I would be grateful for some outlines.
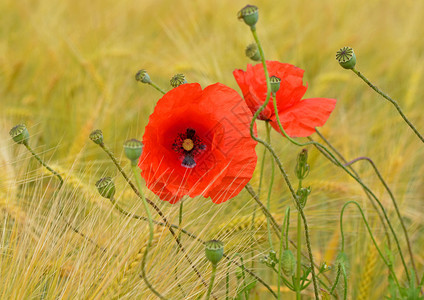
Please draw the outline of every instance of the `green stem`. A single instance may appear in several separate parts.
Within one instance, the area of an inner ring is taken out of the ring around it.
[[[342,272],[344,280],[344,300],[348,299],[347,298],[347,294],[348,286],[346,270],[344,265],[341,265]]]
[[[389,250],[391,250],[391,241],[390,237],[384,217],[378,208],[376,204],[371,196],[367,191],[367,190],[362,187],[366,195],[374,209],[377,213],[379,217],[381,224],[383,227],[384,231],[387,241]],[[341,153],[321,134],[317,128],[316,127],[316,132],[317,134],[330,148],[341,160],[346,165],[347,161]],[[314,145],[318,150],[326,156],[331,161],[336,165],[338,166],[337,162],[334,161],[329,157],[327,155],[322,149],[316,145]],[[356,177],[360,179],[359,175],[351,165],[350,165],[346,167],[348,167]],[[313,141],[312,138],[308,137],[309,141]]]
[[[281,284],[281,264],[282,260],[283,248],[287,249],[288,245],[288,241],[287,236],[288,235],[287,230],[285,233],[286,228],[288,228],[289,218],[290,208],[288,207],[285,214],[283,225],[281,231],[280,243],[279,252],[278,269],[277,286],[277,290],[278,300],[282,299],[281,298],[280,286]],[[286,237],[285,241],[286,243],[284,248],[284,234]]]
[[[363,75],[358,71],[354,68],[351,70],[359,77],[370,87],[376,92],[384,98],[394,105],[398,112],[404,120],[417,136],[424,144],[424,139],[423,137],[418,131],[415,127],[404,114],[401,109],[397,102],[390,97],[375,86]]]
[[[186,253],[185,249],[179,240],[177,235],[168,221],[166,217],[157,205],[153,202],[147,198],[145,198],[146,202],[155,209],[155,210],[162,219],[168,229],[172,235],[178,246],[186,259],[189,263],[193,270],[199,278],[204,286],[207,287],[207,284],[203,277],[198,270]],[[99,145],[108,155],[124,178],[128,183],[136,195],[141,199],[143,198],[140,192],[126,174],[113,154],[105,144],[101,143]],[[212,295],[216,300],[216,298],[212,293]]]
[[[212,264],[212,270],[211,277],[210,281],[209,286],[206,297],[206,300],[209,300],[211,293],[215,278],[217,266],[217,264]]]
[[[59,192],[62,187],[64,183],[62,176],[45,163],[33,150],[29,145],[28,142],[24,142],[25,147],[26,147],[36,160],[49,171],[58,178],[59,182],[59,186],[55,193]],[[65,218],[62,214],[62,208],[60,204],[59,205],[59,217],[62,217],[66,225],[73,231],[78,234],[85,240],[91,243],[97,248],[106,253],[106,249],[100,246],[94,241],[83,233],[81,232],[68,221]]]
[[[39,163],[43,166],[49,171],[57,177],[60,182],[59,185],[58,190],[60,190],[63,185],[64,182],[63,179],[60,174],[59,174],[45,163],[33,150],[26,141],[24,144],[26,148],[30,151],[34,158],[36,158]]]
[[[274,162],[275,161],[271,160],[271,176],[270,180],[268,193],[267,198],[267,210],[270,211],[270,205],[272,189],[274,181],[274,177],[275,169]],[[267,224],[268,238],[271,249],[273,249],[272,237],[270,225],[270,220],[268,216],[267,219]],[[270,144],[270,133],[271,127],[267,121],[266,123],[267,143]],[[266,148],[263,149],[266,151]]]
[[[145,282],[147,286],[155,295],[161,299],[167,299],[159,293],[151,284],[148,279],[145,269],[147,255],[152,243],[154,234],[154,228],[151,213],[149,209],[148,204],[145,197],[142,189],[142,185],[140,172],[136,164],[132,164],[132,170],[137,182],[138,189],[141,195],[144,208],[148,219],[149,225],[149,239],[143,255],[141,266],[142,273],[142,277]]]
[[[278,124],[281,131],[290,141],[296,145],[303,147],[312,144],[316,146],[321,147],[334,161],[340,167],[360,184],[372,197],[376,201],[380,207],[392,233],[400,255],[408,281],[410,280],[410,278],[408,270],[400,244],[396,234],[384,208],[384,207],[372,191],[357,177],[349,170],[324,146],[314,141],[308,142],[303,144],[296,141],[287,135],[280,121],[278,114],[276,112],[276,119]],[[274,107],[275,111],[278,111],[275,96],[274,99]]]
[[[166,92],[153,82],[152,81],[148,84],[150,85],[161,93],[164,94],[166,94]]]
[[[297,225],[297,251],[296,272],[296,299],[301,299],[300,279],[301,275],[301,248],[302,240],[301,236],[302,228],[301,216],[300,212],[298,212]]]
[[[370,158],[366,157],[359,157],[345,164],[346,166],[351,165],[356,162],[360,160],[364,160],[369,162],[373,168],[377,176],[385,188],[389,195],[391,199],[395,209],[397,215],[402,227],[407,244],[408,250],[411,260],[411,261],[414,271],[417,284],[419,284],[419,275],[418,275],[416,266],[409,237],[406,226],[400,213],[400,211],[398,207],[397,202],[391,190],[383,178],[381,174],[375,164]]]
[[[338,283],[340,277],[341,271],[341,266],[342,265],[338,264],[338,268],[336,278],[334,283],[330,291],[330,294],[333,295],[333,293]]]
[[[343,216],[345,208],[350,204],[355,204],[359,210],[361,214],[363,220],[372,240],[375,247],[383,261],[389,269],[389,270],[396,282],[398,287],[399,287],[399,283],[395,273],[391,264],[385,258],[377,244],[377,243],[373,235],[370,227],[366,219],[362,209],[359,204],[355,201],[348,201],[343,205],[340,216],[340,221],[341,241],[342,245],[341,246],[341,252],[344,252],[345,239],[344,235],[343,226]]]
[[[293,198],[296,203],[303,220],[305,229],[305,234],[309,257],[311,264],[311,270],[312,278],[314,285],[314,290],[315,298],[319,300],[318,291],[318,286],[314,268],[314,263],[310,245],[307,221],[295,192],[283,167],[278,157],[273,149],[269,144],[258,138],[254,134],[253,129],[254,123],[258,116],[264,109],[268,103],[270,99],[271,89],[270,84],[269,73],[267,69],[264,53],[258,37],[256,31],[255,27],[251,27],[251,31],[253,35],[259,51],[265,75],[267,88],[267,93],[265,102],[259,108],[255,113],[252,119],[250,126],[250,133],[252,138],[258,142],[264,145],[270,152],[274,158],[283,176],[285,181],[289,188]],[[274,96],[274,106],[275,112],[279,111],[276,107],[276,101]],[[275,114],[279,122],[278,113]]]

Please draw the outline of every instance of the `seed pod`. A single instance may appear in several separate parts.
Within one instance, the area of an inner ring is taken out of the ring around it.
[[[141,142],[142,141],[140,141],[136,139],[130,139],[125,142],[123,148],[124,146],[124,151],[127,158],[130,160],[132,165],[137,165],[138,160],[142,153],[143,146]]]
[[[27,144],[29,140],[29,133],[25,125],[26,124],[19,124],[15,126],[9,131],[9,133],[10,135],[15,142],[19,144]]]
[[[99,144],[103,144],[103,135],[101,130],[97,129],[90,133],[89,138],[95,143],[101,145]]]
[[[104,177],[97,181],[95,185],[96,185],[97,188],[100,195],[108,199],[111,199],[114,195],[116,190],[115,187],[114,182],[113,182],[111,177]]]
[[[356,63],[356,56],[352,48],[350,47],[342,47],[336,54],[336,59],[343,68],[348,69],[352,69],[355,67]]]
[[[184,74],[176,74],[171,78],[170,83],[173,88],[175,88],[183,84],[187,83],[187,81]]]
[[[206,257],[211,263],[215,265],[222,259],[224,252],[224,246],[222,242],[217,240],[211,240],[206,242],[205,247],[205,253]]]
[[[142,69],[138,71],[135,76],[136,81],[139,81],[143,83],[151,83],[151,80],[146,70]]]
[[[243,19],[246,24],[252,27],[254,27],[258,20],[258,7],[253,5],[247,5],[238,12],[238,17],[239,19]]]
[[[260,61],[261,59],[261,57],[256,43],[251,43],[253,44],[250,44],[246,47],[245,52],[246,56],[253,60],[254,61]]]

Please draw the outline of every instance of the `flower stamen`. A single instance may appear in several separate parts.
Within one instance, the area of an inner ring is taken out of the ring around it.
[[[179,133],[172,146],[174,151],[180,154],[182,159],[181,166],[188,168],[192,168],[196,166],[195,157],[199,154],[206,149],[206,146],[198,136],[195,130],[191,128],[187,128],[185,133]]]

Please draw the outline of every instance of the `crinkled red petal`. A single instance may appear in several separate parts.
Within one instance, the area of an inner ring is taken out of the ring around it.
[[[249,128],[252,115],[247,106],[235,90],[219,83],[210,86],[202,90],[198,83],[181,85],[164,95],[158,102],[146,128],[143,138],[144,149],[139,164],[148,188],[156,194],[163,200],[173,203],[179,201],[185,194],[194,197],[199,195],[210,196],[215,203],[223,202],[237,195],[252,176],[256,163],[257,158],[254,148],[256,144],[250,137]],[[179,133],[184,132],[188,128],[193,128],[206,146],[206,150],[196,157],[196,166],[191,169],[181,166],[181,156],[172,149],[172,144]]]

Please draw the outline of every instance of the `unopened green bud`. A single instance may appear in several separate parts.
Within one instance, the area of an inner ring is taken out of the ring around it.
[[[272,93],[276,93],[280,88],[281,79],[275,76],[271,76],[273,77],[270,77],[271,90]]]
[[[170,83],[173,88],[175,88],[183,84],[187,83],[187,81],[184,74],[176,74],[171,78]]]
[[[113,182],[111,177],[104,177],[97,181],[95,185],[96,185],[97,188],[100,195],[108,199],[111,199],[114,195],[116,190],[115,187],[114,182]]]
[[[246,24],[252,27],[254,27],[258,20],[258,7],[257,7],[253,5],[247,5],[238,12],[238,17],[239,19],[243,19]]]
[[[301,206],[301,208],[304,208],[306,204],[307,200],[308,197],[311,192],[310,186],[306,188],[301,188],[297,190],[296,194],[298,197],[299,202]]]
[[[309,173],[310,169],[310,167],[307,162],[308,157],[308,153],[307,149],[302,149],[300,153],[298,154],[297,161],[295,169],[295,172],[298,179],[301,180],[305,179]]]
[[[90,139],[95,143],[101,145],[99,144],[103,144],[103,135],[101,130],[97,129],[97,130],[92,131],[89,136]]]
[[[254,61],[260,61],[261,59],[260,53],[258,47],[256,43],[251,43],[253,44],[250,44],[246,47],[245,52],[246,56],[253,60]]]
[[[296,261],[294,256],[290,249],[287,249],[283,251],[281,259],[281,268],[283,272],[285,275],[290,277],[294,275]]]
[[[143,83],[151,83],[151,80],[146,70],[142,69],[138,71],[135,76],[136,81],[139,81]]]
[[[25,125],[23,124],[18,124],[11,129],[9,133],[12,138],[16,143],[21,144],[27,144],[29,140],[29,133]]]
[[[211,263],[215,265],[222,259],[224,252],[224,246],[222,242],[217,240],[210,240],[205,243],[205,253],[206,257]]]
[[[352,69],[355,67],[356,63],[356,56],[352,48],[350,47],[342,47],[336,54],[336,59],[343,68],[348,69]]]
[[[123,148],[124,146],[124,151],[127,158],[130,160],[132,165],[137,165],[138,160],[142,153],[143,146],[141,142],[142,141],[140,141],[136,139],[130,139],[125,142]]]

